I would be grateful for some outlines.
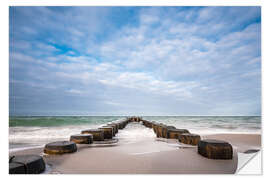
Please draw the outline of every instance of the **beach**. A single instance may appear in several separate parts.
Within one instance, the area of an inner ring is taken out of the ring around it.
[[[255,149],[261,149],[261,134],[235,133],[211,134],[201,135],[201,139],[211,139],[224,140],[230,143],[233,147],[233,160],[216,160],[205,158],[197,153],[197,146],[186,146],[173,139],[156,138],[153,130],[145,127],[140,123],[131,122],[123,130],[119,130],[119,133],[114,137],[119,140],[117,143],[105,145],[77,145],[78,149],[75,153],[59,155],[49,155],[43,154],[43,147],[39,147],[19,150],[10,151],[9,155],[34,154],[38,154],[42,155],[47,165],[45,173],[52,174],[233,174],[237,171],[238,161],[238,153],[242,153],[248,150]]]

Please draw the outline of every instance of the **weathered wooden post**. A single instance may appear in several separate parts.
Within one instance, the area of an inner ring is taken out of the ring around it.
[[[72,153],[77,151],[77,147],[75,143],[70,141],[58,141],[50,143],[49,143],[45,145],[44,149],[44,153],[49,154],[57,154]]]
[[[210,139],[207,139],[199,141],[198,146],[198,153],[203,156],[212,159],[232,159],[233,157],[233,149],[231,145],[227,142],[219,140]]]

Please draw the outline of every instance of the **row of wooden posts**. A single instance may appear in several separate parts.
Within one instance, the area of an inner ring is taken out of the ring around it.
[[[233,150],[232,145],[225,141],[218,140],[214,139],[201,139],[200,135],[190,133],[189,130],[185,129],[177,129],[177,128],[173,126],[169,126],[162,123],[158,123],[153,121],[149,121],[141,119],[138,120],[142,121],[143,125],[154,130],[155,133],[158,138],[174,139],[178,139],[179,142],[185,144],[197,146],[197,150],[198,154],[211,159],[225,159],[223,160],[232,159],[233,157]],[[138,121],[137,119],[135,120]]]
[[[142,122],[143,125],[154,130],[154,132],[158,138],[174,139],[178,139],[181,143],[193,145],[197,145],[198,143],[201,139],[200,135],[195,134],[191,134],[187,129],[177,129],[176,127],[172,126],[168,126],[162,123],[160,123],[153,121],[149,121],[145,120],[140,117],[131,117],[127,119],[131,122]]]
[[[110,142],[120,129],[124,129],[126,126],[130,121],[129,119],[124,119],[126,120],[121,120],[113,122],[111,122],[96,129],[90,129],[82,130],[80,134],[71,135],[69,141],[59,141],[46,144],[44,148],[44,153],[49,154],[57,154],[72,153],[77,151],[77,147],[76,144],[93,144],[93,142],[95,142],[99,144],[102,143],[106,143]]]
[[[57,154],[72,153],[77,151],[77,144],[91,144],[95,142],[96,144],[105,143],[113,140],[113,138],[118,132],[118,130],[124,129],[128,123],[132,122],[141,123],[148,128],[152,128],[154,132],[158,138],[174,139],[178,139],[179,142],[190,145],[197,146],[198,154],[211,159],[232,159],[233,155],[233,150],[231,145],[227,142],[218,140],[210,139],[201,139],[200,135],[191,133],[186,129],[178,129],[173,126],[169,126],[162,123],[151,121],[144,120],[142,117],[129,117],[124,120],[120,120],[109,123],[96,129],[89,129],[81,131],[81,134],[71,135],[69,141],[59,141],[46,144],[43,151],[47,154]],[[9,174],[27,174],[32,173],[32,174],[44,172],[45,168],[45,163],[42,157],[38,155],[20,155],[10,157],[9,162]]]
[[[152,121],[145,120],[140,117],[129,117],[124,120],[112,122],[100,127],[97,129],[89,129],[81,131],[81,134],[72,135],[70,138],[70,141],[63,141],[50,143],[45,146],[44,151],[47,154],[59,154],[73,152],[77,151],[76,144],[91,144],[95,141],[100,141],[111,140],[117,134],[119,129],[123,129],[128,123],[133,122],[141,123],[148,128],[152,128],[158,138],[174,139],[178,139],[180,143],[196,146],[198,147],[198,153],[203,156],[208,158],[215,159],[232,159],[233,154],[233,150],[231,145],[225,141],[221,141],[212,139],[204,139],[202,140],[200,135],[191,133],[186,129],[179,129],[173,126],[169,126],[165,124]]]

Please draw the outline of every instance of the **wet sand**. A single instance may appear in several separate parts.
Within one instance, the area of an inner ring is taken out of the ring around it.
[[[116,137],[119,139],[118,143],[104,147],[94,147],[91,145],[78,145],[78,150],[76,153],[60,155],[44,155],[42,152],[42,148],[31,149],[9,153],[10,155],[23,154],[42,154],[46,163],[50,166],[46,173],[75,174],[232,174],[236,172],[238,159],[237,152],[243,152],[250,149],[260,149],[261,145],[261,136],[258,134],[219,134],[202,136],[202,140],[207,138],[225,140],[232,144],[234,151],[233,160],[214,160],[205,158],[197,153],[197,147],[178,147],[181,145],[175,140],[158,139],[154,137],[154,133],[149,135],[152,130],[140,125],[143,132],[144,131],[148,131],[148,136],[135,137],[131,136],[125,137],[126,133],[130,133],[130,129],[121,130]]]

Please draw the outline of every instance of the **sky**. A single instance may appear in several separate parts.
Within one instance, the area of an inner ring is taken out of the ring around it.
[[[9,7],[9,115],[261,115],[261,7]]]

